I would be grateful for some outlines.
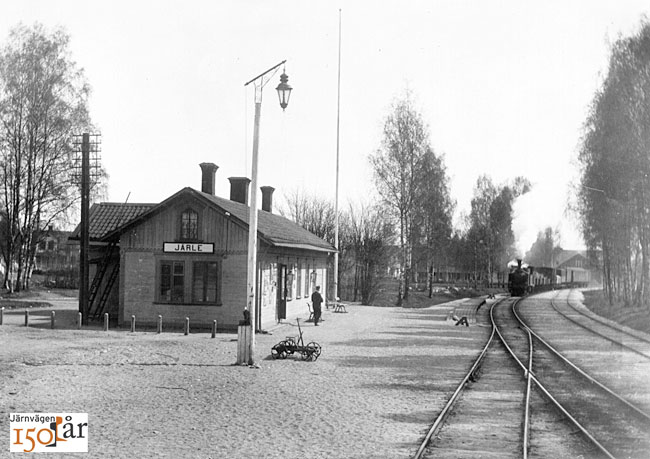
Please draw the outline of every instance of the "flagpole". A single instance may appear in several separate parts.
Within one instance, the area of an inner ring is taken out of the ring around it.
[[[334,301],[338,301],[339,293],[338,287],[339,267],[339,212],[338,208],[339,202],[339,160],[340,118],[340,92],[341,70],[341,9],[339,9],[339,33],[338,56],[338,73],[337,96],[337,120],[336,155],[336,177],[335,200],[335,241],[334,245],[336,250],[334,254]]]

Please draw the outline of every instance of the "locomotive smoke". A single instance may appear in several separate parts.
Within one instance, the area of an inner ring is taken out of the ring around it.
[[[513,219],[512,226],[515,237],[515,244],[517,248],[517,256],[523,258],[537,238],[538,233],[544,231],[548,226],[558,231],[561,239],[555,243],[565,249],[579,250],[584,248],[584,243],[581,237],[578,225],[573,216],[567,210],[567,197],[566,188],[561,185],[545,184],[535,184],[532,190],[516,199],[513,206]]]

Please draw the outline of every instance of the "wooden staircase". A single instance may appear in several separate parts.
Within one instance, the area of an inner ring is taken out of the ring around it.
[[[100,319],[106,311],[108,299],[113,286],[119,275],[119,262],[114,264],[107,279],[102,290],[103,280],[110,268],[115,252],[119,250],[116,242],[111,242],[107,247],[102,260],[98,265],[97,269],[89,290],[89,317],[96,319]]]

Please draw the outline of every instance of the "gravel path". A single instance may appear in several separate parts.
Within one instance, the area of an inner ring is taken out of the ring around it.
[[[88,330],[74,329],[75,301],[60,301],[56,308],[58,329],[49,330],[49,310],[31,311],[29,328],[24,327],[23,310],[5,312],[5,324],[0,327],[0,432],[8,432],[8,412],[84,412],[89,414],[89,455],[77,454],[81,457],[129,458],[134,457],[258,458],[407,458],[413,455],[433,419],[457,385],[484,341],[487,329],[479,326],[457,327],[445,319],[454,305],[449,303],[425,309],[381,308],[350,305],[347,315],[324,311],[325,322],[319,328],[307,323],[303,328],[305,340],[319,342],[324,350],[317,362],[305,362],[298,359],[272,360],[269,351],[275,343],[298,332],[294,324],[284,324],[256,337],[257,368],[236,365],[236,334],[220,333],[212,340],[209,333],[166,333]],[[2,434],[0,457],[9,457],[9,435]]]

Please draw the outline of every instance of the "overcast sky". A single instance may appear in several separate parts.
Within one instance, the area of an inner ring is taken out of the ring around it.
[[[515,227],[521,251],[529,248],[538,231],[549,225],[561,229],[564,248],[580,248],[581,242],[565,212],[569,185],[576,180],[576,156],[589,104],[606,71],[611,43],[636,31],[650,8],[647,1],[362,1],[127,1],[1,1],[0,41],[17,22],[64,26],[71,36],[71,52],[92,86],[91,115],[102,136],[103,161],[110,175],[109,200],[122,203],[130,192],[129,202],[159,202],[187,185],[200,189],[200,162],[217,163],[217,195],[229,196],[228,176],[250,176],[254,104],[253,90],[243,84],[284,59],[293,93],[286,113],[280,109],[274,88],[279,82],[279,73],[265,88],[261,123],[259,184],[276,187],[276,202],[298,188],[334,200],[335,180],[339,7],[342,11],[340,206],[374,199],[368,156],[380,145],[382,125],[392,101],[410,89],[429,128],[435,152],[444,156],[458,210],[467,212],[476,178],[488,173],[497,184],[522,174],[534,184],[534,191],[517,203]]]

